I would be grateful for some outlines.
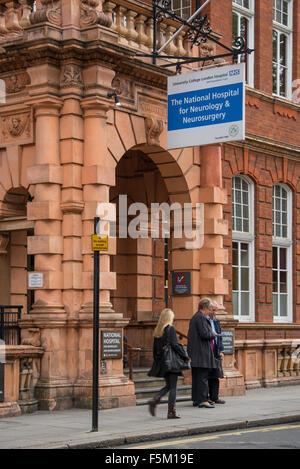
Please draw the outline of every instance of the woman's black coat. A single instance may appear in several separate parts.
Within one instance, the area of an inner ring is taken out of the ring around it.
[[[208,369],[216,368],[216,363],[214,357],[212,348],[211,343],[215,336],[212,331],[211,325],[204,315],[199,311],[194,314],[190,321],[188,336],[188,349],[187,347],[188,354],[191,359],[191,367],[210,368]]]
[[[179,343],[177,337],[175,328],[171,324],[165,327],[162,337],[158,338],[154,338],[153,349],[153,359],[154,361],[152,367],[148,373],[148,376],[160,377],[164,377],[166,373],[164,366],[163,355],[163,347],[169,342],[174,350],[185,360],[187,356],[182,354],[182,348],[178,347]],[[182,372],[175,373],[182,376]]]

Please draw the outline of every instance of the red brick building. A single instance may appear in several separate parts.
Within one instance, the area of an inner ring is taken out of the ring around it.
[[[234,334],[234,351],[225,355],[222,391],[224,395],[244,393],[247,387],[299,383],[299,361],[295,359],[300,335],[300,267],[298,259],[300,248],[300,162],[299,158],[300,62],[300,5],[298,0],[213,0],[205,7],[215,39],[230,47],[233,39],[242,36],[253,53],[238,60],[246,61],[246,139],[233,143],[167,150],[167,78],[175,73],[175,67],[164,68],[171,60],[161,57],[155,65],[149,57],[153,47],[152,2],[124,0],[104,1],[96,0],[0,0],[0,78],[6,89],[0,107],[0,306],[22,306],[21,315],[10,330],[21,330],[15,342],[6,338],[6,362],[4,366],[4,393],[0,394],[0,415],[12,415],[39,407],[48,410],[90,405],[92,381],[93,259],[91,241],[98,202],[119,203],[119,195],[126,195],[128,205],[142,202],[147,209],[153,203],[204,204],[204,246],[200,249],[185,249],[185,239],[175,239],[173,224],[167,237],[127,239],[111,235],[107,252],[101,254],[100,307],[100,331],[123,331],[131,345],[142,349],[135,359],[137,365],[150,365],[152,350],[152,332],[159,313],[166,304],[174,310],[177,330],[185,334],[200,297],[209,296],[217,301],[223,330]],[[134,383],[124,375],[121,357],[102,360],[99,392],[101,408],[135,404]],[[185,29],[165,49],[166,54],[178,57],[207,57],[225,52],[211,40],[191,49]],[[173,272],[189,272],[192,290],[186,295],[176,295],[172,289]],[[179,26],[177,21],[169,18],[159,25],[157,47],[165,43]],[[172,5],[177,14],[187,18],[200,2],[173,0]],[[182,66],[182,74],[202,68],[202,61]],[[119,98],[122,106],[115,106],[114,96]],[[215,66],[226,63],[216,59]],[[215,65],[210,59],[205,66]]]

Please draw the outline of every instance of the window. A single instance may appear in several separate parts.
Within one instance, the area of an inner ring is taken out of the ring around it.
[[[254,224],[254,189],[253,184],[249,179],[244,176],[234,176],[232,183],[232,237],[233,241],[232,246],[232,283],[233,307],[234,317],[242,321],[254,321],[254,232],[253,228]]]
[[[191,15],[191,0],[171,0],[171,8],[175,13],[178,17],[180,17],[184,19],[189,19]]]
[[[273,280],[273,309],[274,321],[283,322],[288,322],[292,321],[292,194],[289,188],[282,184],[276,184],[273,188],[273,258],[272,262]]]
[[[232,27],[233,41],[238,37],[243,37],[247,48],[254,49],[254,0],[233,0],[233,10]],[[238,61],[245,63],[246,73],[246,81],[249,86],[254,86],[254,51],[250,55],[246,54],[240,55]]]
[[[292,66],[292,0],[273,0],[273,94],[291,99]]]

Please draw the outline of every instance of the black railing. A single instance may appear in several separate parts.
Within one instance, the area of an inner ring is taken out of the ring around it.
[[[21,316],[21,311],[24,306],[8,306],[0,305],[0,340],[4,341],[5,345],[21,345],[21,332],[19,327],[18,322]]]

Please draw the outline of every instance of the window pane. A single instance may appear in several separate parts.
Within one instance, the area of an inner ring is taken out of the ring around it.
[[[250,311],[249,310],[249,293],[241,293],[241,315],[244,316],[248,316]]]
[[[287,293],[287,272],[282,272],[281,270],[280,275],[280,292],[283,293]]]
[[[238,33],[238,15],[235,13],[233,13],[232,23],[233,31],[233,39],[237,38],[239,34]]]
[[[238,243],[233,243],[232,254],[232,265],[237,266],[238,266]]]
[[[244,266],[249,266],[248,248],[248,244],[244,243],[242,244],[241,245],[241,265]]]
[[[273,247],[273,269],[277,269],[277,248],[275,247]]]
[[[272,274],[273,278],[273,293],[278,292],[278,272],[275,270],[274,269]]]
[[[241,268],[241,290],[244,291],[249,291],[249,269],[247,268]]]
[[[242,223],[241,219],[236,219],[236,228],[235,226],[236,231],[242,231]]]
[[[286,317],[287,315],[287,295],[280,295],[280,316],[282,317]]]
[[[280,269],[286,269],[286,248],[280,248]]]
[[[273,294],[273,314],[274,316],[278,316],[278,296],[277,294]]]
[[[238,268],[234,267],[233,266],[232,279],[232,289],[236,291],[239,290],[238,279]]]
[[[238,300],[238,294],[237,292],[233,292],[233,311],[234,315],[239,315]]]
[[[246,220],[244,220],[243,225],[243,231],[245,232],[249,232],[249,222]]]

